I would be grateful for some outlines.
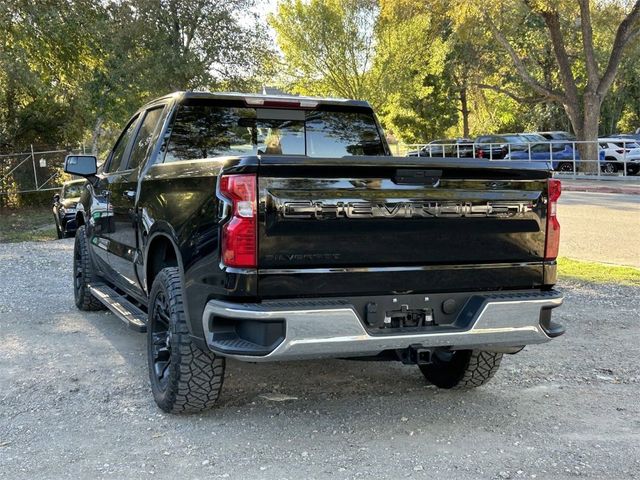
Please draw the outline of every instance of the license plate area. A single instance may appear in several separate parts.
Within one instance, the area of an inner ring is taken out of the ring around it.
[[[367,306],[367,322],[370,327],[382,329],[415,329],[420,327],[435,326],[433,309],[428,307],[418,308],[409,308],[409,305],[403,304],[397,309],[389,310],[385,309],[379,312],[376,303],[369,303]]]
[[[382,335],[408,333],[432,330],[437,327],[451,325],[455,320],[460,309],[468,299],[468,294],[437,294],[433,295],[417,294],[400,294],[369,298],[358,307],[358,302],[354,302],[366,329],[373,335],[378,334]]]

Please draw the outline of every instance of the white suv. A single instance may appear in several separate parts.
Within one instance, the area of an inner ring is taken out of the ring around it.
[[[604,162],[601,167],[605,173],[615,173],[623,169],[626,161],[627,175],[636,175],[640,170],[640,145],[634,139],[610,138],[598,138],[600,148],[604,151]]]

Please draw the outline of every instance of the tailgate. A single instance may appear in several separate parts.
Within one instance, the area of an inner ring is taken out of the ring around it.
[[[424,292],[513,288],[529,288],[543,284],[542,264],[545,245],[545,192],[549,174],[545,163],[493,162],[460,159],[439,161],[424,158],[370,157],[351,157],[347,159],[319,159],[280,157],[262,157],[259,169],[260,220],[258,245],[259,263],[259,292],[264,297],[355,294],[378,294],[396,292]]]

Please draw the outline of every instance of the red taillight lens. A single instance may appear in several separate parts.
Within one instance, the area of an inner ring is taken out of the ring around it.
[[[240,175],[225,175],[220,178],[220,194],[232,202],[232,212],[230,220],[222,227],[221,251],[222,261],[226,266],[248,268],[255,268],[257,264],[257,196],[256,175],[238,174]]]
[[[550,179],[548,182],[548,206],[547,211],[546,234],[545,256],[545,260],[552,260],[558,257],[560,237],[560,225],[557,218],[557,202],[561,194],[561,182],[556,179]]]

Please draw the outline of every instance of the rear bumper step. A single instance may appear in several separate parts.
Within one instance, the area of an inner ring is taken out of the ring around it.
[[[417,345],[427,348],[438,347],[449,347],[454,349],[515,347],[546,342],[565,332],[561,326],[550,319],[550,310],[562,305],[563,295],[555,291],[536,291],[487,294],[473,294],[451,324],[427,326],[405,332],[375,333],[365,326],[355,307],[343,299],[298,300],[244,304],[212,300],[208,302],[203,314],[203,326],[208,347],[216,353],[246,361],[259,362],[313,358],[363,356],[375,355],[385,350],[402,349]],[[249,332],[250,340],[243,332]]]

